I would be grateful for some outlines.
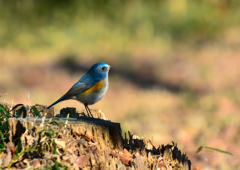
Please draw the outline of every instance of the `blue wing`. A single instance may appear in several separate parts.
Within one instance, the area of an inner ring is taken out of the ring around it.
[[[88,84],[80,82],[77,82],[77,83],[73,85],[69,91],[55,102],[48,107],[47,109],[48,109],[60,102],[64,100],[71,99],[71,98],[79,93],[87,90],[94,86],[94,82],[93,84]],[[100,78],[99,82],[101,80]]]

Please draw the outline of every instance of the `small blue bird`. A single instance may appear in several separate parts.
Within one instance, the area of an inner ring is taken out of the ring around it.
[[[108,73],[110,69],[112,66],[109,65],[103,62],[99,62],[99,63],[94,64],[82,78],[70,88],[70,90],[55,102],[46,109],[48,109],[52,107],[54,105],[60,102],[65,100],[72,99],[76,100],[84,104],[86,110],[89,117],[91,116],[93,119],[93,116],[88,106],[94,104],[102,99],[106,92],[108,88]]]

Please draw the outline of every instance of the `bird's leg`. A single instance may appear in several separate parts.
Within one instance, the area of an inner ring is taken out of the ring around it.
[[[87,104],[86,106],[85,104],[85,108],[89,117],[93,118],[93,116]]]
[[[92,118],[94,118],[88,106],[87,107],[89,112]]]
[[[85,105],[85,107],[88,117],[90,117],[89,110],[88,112],[87,105]]]

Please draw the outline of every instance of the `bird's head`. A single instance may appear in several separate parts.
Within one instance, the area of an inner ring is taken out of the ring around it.
[[[110,69],[112,66],[108,65],[109,64],[102,62],[100,62],[95,64],[89,69],[88,74],[93,74],[91,75],[97,76],[102,78],[106,78],[108,75],[108,73]]]

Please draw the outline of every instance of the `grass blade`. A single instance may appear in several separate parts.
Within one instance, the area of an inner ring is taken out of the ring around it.
[[[18,104],[14,106],[11,111],[12,111],[18,107],[19,106],[23,106],[23,104]]]
[[[3,114],[3,115],[7,116],[8,119],[9,117],[9,113],[6,109],[1,103],[0,105],[0,110]]]
[[[7,120],[9,117],[9,115],[4,113],[4,111],[2,110],[0,110],[0,114],[1,112],[3,117],[5,117]],[[0,115],[0,116],[1,116],[1,115]]]
[[[77,120],[77,118],[68,118],[58,117],[54,117],[51,119],[64,120]]]
[[[8,169],[11,167],[14,162],[15,162],[22,156],[26,153],[32,151],[39,151],[36,149],[30,148],[21,152],[16,156],[15,157],[9,164],[7,168]]]
[[[40,113],[36,107],[34,106],[30,107],[32,108],[33,112],[34,115],[38,117],[41,117]]]
[[[233,156],[235,156],[233,154],[227,151],[216,148],[210,147],[203,145],[201,145],[197,150],[195,153],[196,154],[200,152],[201,150],[205,149],[212,150],[226,154]]]
[[[19,118],[21,115],[23,111],[23,118],[26,117],[26,109],[23,105],[17,112],[16,118]]]
[[[56,120],[52,120],[54,121],[50,122],[50,124],[54,124],[59,125],[59,124],[64,125],[66,124],[64,123]]]
[[[5,148],[4,136],[3,135],[2,131],[0,131],[0,133],[1,139],[3,143],[3,147]]]

